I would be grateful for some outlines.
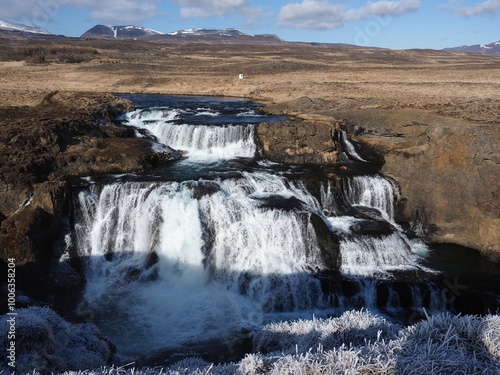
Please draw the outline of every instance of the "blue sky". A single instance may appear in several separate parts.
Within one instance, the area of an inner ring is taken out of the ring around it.
[[[234,27],[251,34],[275,34],[288,41],[344,43],[392,48],[442,48],[467,44],[484,44],[500,40],[500,0],[437,0],[433,1],[415,0],[385,1],[339,0],[281,0],[272,2],[260,0],[84,0],[0,0],[0,17],[38,25],[52,33],[70,36],[79,36],[95,24],[146,26],[164,33],[182,29],[203,27],[216,28]]]

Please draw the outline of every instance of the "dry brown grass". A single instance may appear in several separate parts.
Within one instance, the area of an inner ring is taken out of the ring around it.
[[[18,51],[17,60],[24,51],[55,51],[55,55],[70,51],[82,61],[78,64],[51,64],[20,66],[0,66],[1,102],[8,105],[34,104],[33,93],[57,90],[64,91],[134,92],[174,94],[216,95],[243,97],[266,103],[282,102],[305,96],[327,100],[327,109],[408,108],[423,109],[447,116],[482,122],[498,122],[500,110],[500,56],[456,53],[430,50],[395,50],[330,48],[295,45],[291,46],[217,45],[194,44],[180,45],[155,44],[138,41],[86,41],[75,40],[51,42],[19,42],[5,41],[0,43],[1,61],[9,58],[5,51]],[[244,80],[237,79],[240,72],[246,75]]]

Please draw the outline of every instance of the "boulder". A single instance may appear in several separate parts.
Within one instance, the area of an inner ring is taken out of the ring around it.
[[[273,161],[294,164],[324,164],[336,162],[338,147],[333,138],[338,125],[335,121],[316,121],[296,119],[292,119],[283,122],[263,123],[258,126],[256,134],[262,150],[265,157]]]
[[[321,257],[327,270],[335,272],[340,270],[341,263],[340,242],[334,233],[332,233],[322,218],[316,214],[311,214],[310,219],[315,231],[319,247],[321,251]]]

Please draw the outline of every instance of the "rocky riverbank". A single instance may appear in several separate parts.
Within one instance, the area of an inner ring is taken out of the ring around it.
[[[65,200],[66,189],[63,176],[105,172],[125,172],[143,168],[161,162],[141,140],[131,138],[128,129],[115,127],[111,120],[117,112],[128,108],[126,103],[107,94],[94,94],[90,92],[122,92],[229,96],[247,98],[266,105],[267,112],[294,116],[282,124],[260,125],[257,135],[266,157],[287,163],[330,164],[337,162],[338,146],[334,138],[341,128],[378,155],[375,165],[382,173],[393,178],[400,186],[398,220],[410,222],[414,230],[426,237],[429,242],[445,242],[465,245],[486,253],[500,254],[499,165],[500,60],[498,56],[425,50],[393,51],[389,50],[326,48],[306,46],[291,48],[273,46],[201,45],[172,46],[140,43],[140,49],[109,42],[104,50],[96,45],[96,59],[80,64],[49,64],[0,66],[1,138],[0,190],[1,258],[13,251],[14,243],[26,243],[21,247],[29,249],[33,241],[48,244],[54,239],[45,237],[55,229],[48,223],[37,232],[27,234],[30,220],[46,223],[45,214],[52,215],[60,208],[54,201]],[[29,251],[18,255],[26,264],[35,259]],[[16,212],[32,196],[32,204],[26,209]],[[27,214],[35,206],[42,210]],[[30,217],[17,220],[22,214]],[[237,79],[240,72],[245,78]]]
[[[257,130],[257,137],[267,158],[280,162],[295,164],[337,165],[341,145],[338,139],[339,131],[344,130],[367,152],[370,170],[375,168],[396,181],[400,187],[397,199],[396,220],[410,223],[412,229],[430,243],[449,243],[463,245],[496,257],[499,251],[500,204],[498,182],[500,178],[498,148],[499,130],[496,124],[478,123],[461,119],[452,119],[417,109],[354,109],[340,110],[333,107],[331,102],[302,96],[295,100],[266,105],[266,111],[277,114],[294,115],[284,122],[261,124]],[[27,106],[0,107],[2,117],[0,184],[0,259],[15,258],[21,275],[20,289],[30,290],[31,295],[61,295],[61,293],[45,293],[50,289],[78,288],[81,281],[75,271],[55,265],[54,245],[60,240],[70,199],[67,180],[75,176],[105,173],[125,173],[149,168],[170,159],[169,153],[152,153],[148,142],[134,137],[133,130],[113,123],[117,115],[132,108],[131,103],[109,94],[71,93],[52,93],[40,95],[38,104]],[[58,304],[55,300],[48,303]]]
[[[14,258],[18,272],[18,286],[21,290],[25,288],[33,292],[54,287],[53,262],[56,257],[54,245],[61,236],[64,224],[63,218],[69,207],[68,178],[103,173],[125,173],[145,169],[169,160],[171,156],[167,153],[153,153],[147,140],[135,138],[133,130],[114,124],[117,115],[131,108],[131,103],[109,94],[73,93],[61,93],[53,92],[39,97],[38,104],[27,106],[14,106],[0,107],[0,260],[0,268],[4,269],[7,258]]]
[[[472,248],[497,258],[500,251],[500,156],[499,152],[500,128],[497,123],[483,123],[441,116],[421,109],[336,109],[333,104],[317,99],[304,97],[299,99],[268,106],[266,110],[274,113],[298,115],[296,119],[278,124],[265,124],[259,127],[258,136],[261,141],[265,155],[273,160],[302,164],[325,164],[337,161],[338,145],[334,141],[334,133],[340,129],[345,129],[353,140],[361,144],[370,153],[375,152],[381,159],[380,172],[396,181],[400,188],[397,203],[396,220],[409,223],[415,232],[430,243],[452,243]]]

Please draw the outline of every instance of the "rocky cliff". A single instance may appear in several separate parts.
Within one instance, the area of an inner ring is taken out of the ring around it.
[[[383,160],[378,166],[383,174],[394,179],[401,186],[397,202],[396,220],[410,223],[414,231],[432,243],[450,243],[470,247],[496,256],[500,255],[500,126],[496,123],[486,123],[440,116],[424,110],[406,109],[332,109],[330,103],[317,99],[301,98],[292,101],[268,106],[266,110],[276,113],[297,115],[295,119],[279,124],[264,124],[259,127],[258,137],[261,142],[264,154],[274,160],[293,163],[324,164],[336,162],[340,145],[331,137],[340,128],[347,130],[350,136],[371,152],[377,153]]]
[[[48,288],[55,277],[49,275],[53,270],[52,264],[54,243],[60,238],[63,227],[63,219],[69,203],[67,180],[73,176],[101,173],[122,173],[140,170],[170,159],[169,153],[153,153],[147,140],[135,138],[133,130],[116,126],[113,121],[118,114],[131,108],[131,103],[108,94],[70,94],[53,92],[40,97],[40,104],[35,106],[13,107],[0,107],[0,269],[4,269],[6,259],[14,258],[19,271],[18,286],[21,290],[25,288],[35,292],[41,288]]]
[[[500,129],[498,124],[475,123],[459,119],[453,119],[429,114],[423,111],[408,109],[406,110],[382,111],[377,110],[339,113],[347,117],[351,134],[358,134],[357,140],[370,145],[384,156],[385,163],[380,172],[397,180],[401,190],[398,199],[398,220],[410,222],[414,230],[432,242],[443,243],[452,243],[474,248],[487,253],[500,252]]]

